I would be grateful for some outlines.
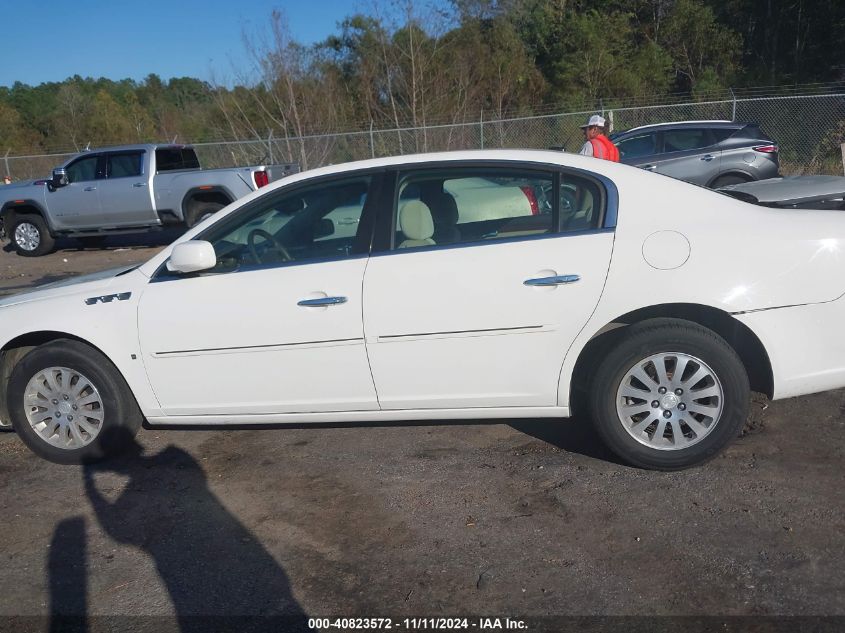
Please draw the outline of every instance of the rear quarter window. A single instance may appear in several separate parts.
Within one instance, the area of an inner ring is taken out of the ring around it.
[[[159,172],[192,169],[199,169],[200,165],[195,152],[192,148],[175,148],[162,148],[156,149],[156,171]]]

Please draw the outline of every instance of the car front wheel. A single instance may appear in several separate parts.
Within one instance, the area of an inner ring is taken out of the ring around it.
[[[80,463],[100,459],[117,452],[131,442],[141,425],[142,415],[128,386],[109,359],[93,348],[78,341],[63,339],[40,345],[24,356],[13,369],[7,389],[7,405],[15,431],[33,452],[44,458],[57,463]]]
[[[669,319],[656,319],[631,326],[618,345],[601,361],[593,379],[590,397],[592,418],[599,434],[614,453],[633,466],[663,470],[677,470],[697,465],[712,458],[738,435],[746,419],[750,392],[747,374],[736,352],[716,333],[691,322]]]

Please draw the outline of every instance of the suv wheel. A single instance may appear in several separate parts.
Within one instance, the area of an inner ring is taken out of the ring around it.
[[[50,234],[46,223],[40,215],[34,214],[26,214],[17,216],[12,224],[9,235],[18,254],[23,256],[32,257],[44,255],[51,251],[55,244],[55,240]]]
[[[632,465],[661,470],[679,470],[702,463],[712,458],[739,434],[746,419],[750,390],[745,369],[735,351],[717,334],[692,322],[672,319],[655,319],[630,326],[626,334],[600,364],[594,376],[590,396],[592,418],[598,432],[612,451]]]
[[[712,186],[713,189],[717,189],[725,186],[745,183],[752,181],[749,178],[734,174],[729,174],[727,175],[719,176],[713,181]]]

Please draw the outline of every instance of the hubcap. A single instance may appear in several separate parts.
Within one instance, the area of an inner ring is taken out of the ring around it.
[[[22,222],[15,227],[14,238],[17,245],[23,250],[30,251],[36,250],[40,243],[40,232],[36,226],[28,222]]]
[[[701,360],[691,355],[670,352],[653,355],[638,362],[626,372],[617,391],[616,404],[619,419],[626,431],[641,444],[660,450],[677,450],[687,448],[703,440],[715,427],[719,420],[723,409],[724,395],[720,381],[713,370]]]
[[[25,411],[28,422],[41,439],[52,446],[67,450],[78,449],[91,443],[101,431],[104,417],[103,401],[97,389],[90,380],[75,370],[63,367],[51,367],[41,371],[31,378],[27,385],[24,400]]]

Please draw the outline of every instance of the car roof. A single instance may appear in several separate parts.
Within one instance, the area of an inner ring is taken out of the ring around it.
[[[185,144],[162,143],[158,144],[152,143],[146,144],[133,144],[109,146],[104,146],[82,150],[78,155],[89,154],[97,154],[107,152],[136,151],[154,151],[158,149],[187,149],[193,146]]]
[[[669,122],[645,125],[618,132],[617,135],[628,134],[645,130],[654,130],[656,131],[668,129],[683,129],[693,127],[703,127],[725,129],[740,129],[748,125],[757,125],[752,123],[724,120],[695,120],[693,121]]]

